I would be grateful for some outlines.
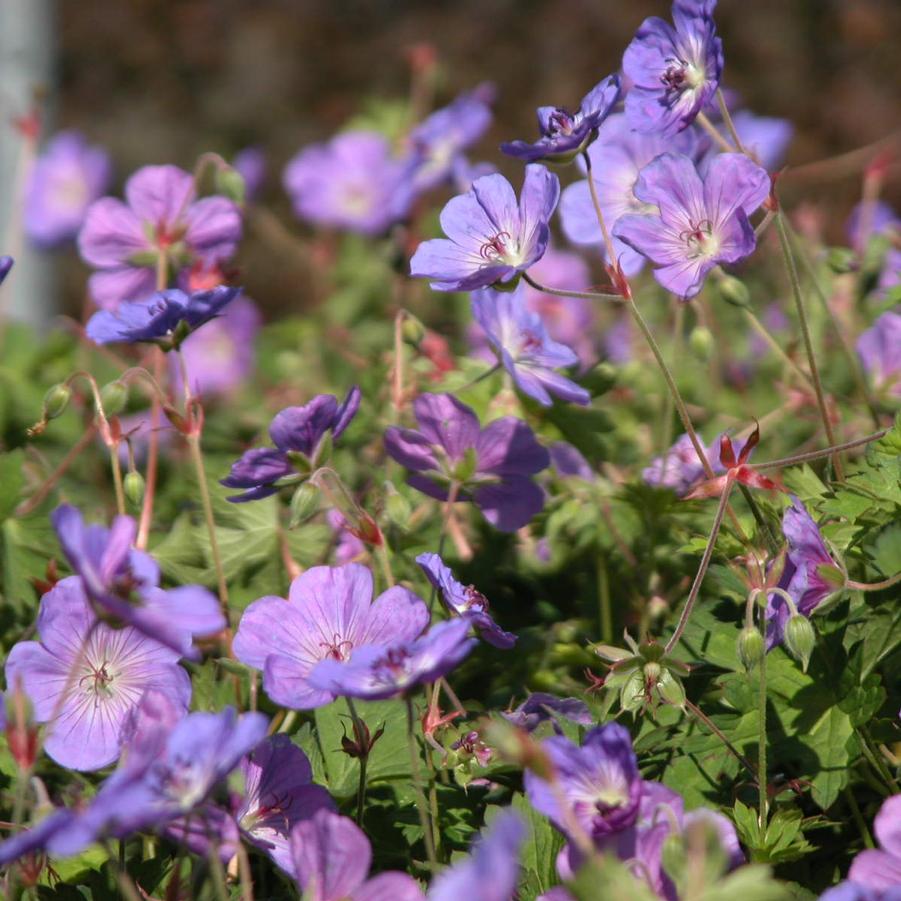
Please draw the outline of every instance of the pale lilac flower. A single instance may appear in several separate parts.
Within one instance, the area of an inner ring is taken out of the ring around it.
[[[883,892],[849,881],[845,881],[828,890],[819,897],[819,901],[901,901],[901,885],[892,887]]]
[[[241,176],[244,182],[245,201],[251,202],[257,199],[263,187],[266,177],[266,156],[262,148],[258,146],[249,146],[238,152],[232,160],[232,166]]]
[[[489,606],[487,598],[472,585],[466,586],[456,580],[451,570],[437,554],[425,553],[417,556],[416,561],[449,610],[470,622],[485,641],[501,649],[509,649],[516,643],[516,636],[500,628],[488,612]]]
[[[635,213],[654,213],[654,205],[639,200],[634,191],[641,170],[666,151],[683,153],[693,158],[698,157],[702,144],[694,130],[687,130],[677,135],[668,137],[656,133],[648,134],[633,130],[624,114],[613,114],[599,128],[598,139],[587,149],[591,163],[591,174],[608,231],[625,215]],[[566,237],[574,243],[598,248],[607,255],[587,179],[570,185],[563,191],[560,207],[562,225]],[[612,242],[617,259],[625,275],[636,275],[644,265],[644,256],[613,235]],[[546,281],[549,285],[556,286],[556,282]],[[543,281],[536,273],[536,280]]]
[[[650,17],[642,23],[623,56],[623,72],[631,82],[625,103],[626,114],[632,127],[640,131],[673,134],[688,127],[709,102],[719,86],[724,61],[721,39],[717,36],[712,14],[717,0],[675,0],[672,7],[673,25],[657,17]]]
[[[400,639],[361,646],[352,651],[349,658],[333,656],[320,660],[308,675],[309,685],[329,695],[375,700],[397,697],[420,685],[433,682],[452,671],[475,648],[476,640],[468,637],[471,625],[468,619],[453,619],[436,624],[420,637],[415,639]],[[387,623],[385,632],[392,626],[396,629],[396,624]]]
[[[733,124],[744,148],[755,156],[761,165],[769,172],[773,172],[781,166],[794,133],[794,127],[790,121],[782,118],[758,116],[747,110],[741,110],[732,114]]]
[[[219,483],[226,487],[244,490],[242,494],[227,498],[233,502],[244,502],[267,497],[277,492],[282,484],[299,481],[302,475],[308,476],[322,462],[319,458],[327,436],[336,441],[353,419],[359,407],[361,395],[358,387],[353,386],[342,403],[332,395],[318,395],[305,405],[285,408],[274,417],[268,430],[275,448],[257,448],[247,451],[232,466],[229,475]]]
[[[442,291],[470,290],[512,281],[542,257],[549,242],[549,221],[559,198],[559,180],[542,165],[527,165],[522,189],[518,203],[512,185],[500,174],[491,174],[475,180],[470,191],[451,199],[441,212],[441,226],[447,238],[429,240],[420,244],[411,260],[411,276],[429,278],[432,289]]]
[[[8,275],[14,264],[13,258],[9,256],[0,256],[0,286],[2,284]]]
[[[504,369],[509,373],[518,389],[545,407],[553,404],[552,394],[564,401],[588,405],[591,399],[589,392],[554,370],[576,365],[579,361],[574,350],[549,338],[540,315],[527,309],[523,290],[519,285],[514,292],[502,292],[487,288],[474,292],[471,301],[471,309],[474,320],[480,325]]]
[[[50,757],[62,766],[78,770],[97,770],[115,761],[120,753],[120,731],[129,712],[135,708],[147,688],[165,693],[183,714],[191,698],[191,682],[186,672],[178,664],[180,654],[131,627],[116,630],[96,619],[85,595],[81,579],[73,576],[63,579],[42,598],[37,621],[38,641],[21,641],[10,650],[6,665],[7,686],[13,687],[19,682],[33,705],[36,722],[48,723],[44,748]]]
[[[595,477],[594,471],[583,455],[572,445],[566,442],[560,441],[553,443],[549,449],[552,464],[558,475],[565,478],[570,477],[576,477],[588,481],[593,481]]]
[[[160,574],[158,566],[151,556],[132,547],[137,527],[129,516],[117,516],[110,529],[97,525],[85,525],[81,513],[73,507],[64,504],[56,509],[51,517],[62,548],[73,570],[81,579],[88,599],[102,616],[134,628],[186,656],[199,657],[191,642],[193,636],[213,635],[225,628],[226,622],[216,597],[204,587],[192,585],[165,590],[159,587]]]
[[[615,365],[626,365],[632,362],[634,357],[633,348],[635,337],[635,330],[632,318],[627,315],[619,315],[609,327],[605,330],[602,343],[603,350],[607,360]]]
[[[514,710],[501,714],[511,723],[532,733],[542,722],[550,721],[558,734],[563,734],[557,722],[560,716],[571,722],[584,726],[591,726],[594,720],[588,707],[583,701],[576,698],[560,698],[544,692],[534,692]]]
[[[412,177],[416,160],[412,158],[402,159],[394,157],[389,140],[378,132],[350,131],[338,135],[326,143],[309,146],[298,153],[288,164],[284,172],[283,182],[298,217],[313,224],[350,230],[367,235],[379,235],[406,216],[414,196]]]
[[[879,845],[878,849],[868,849],[859,853],[853,861],[849,871],[848,877],[851,882],[871,890],[882,893],[881,898],[886,899],[890,890],[901,895],[901,794],[896,794],[883,802],[882,806],[873,823],[873,831]]]
[[[50,248],[71,240],[76,236],[84,221],[88,207],[107,190],[112,174],[110,155],[102,148],[89,145],[83,135],[76,131],[64,131],[54,136],[34,163],[25,188],[23,223],[26,234],[38,246]]]
[[[883,201],[862,201],[855,206],[848,219],[846,226],[846,233],[852,248],[859,253],[863,253],[872,236],[890,234],[894,231],[901,231],[901,221],[892,207]]]
[[[889,394],[901,399],[901,312],[887,311],[878,317],[872,326],[860,335],[857,342],[857,352],[864,369],[877,389],[885,390]]]
[[[526,836],[525,826],[520,815],[508,807],[501,812],[473,843],[468,857],[444,870],[433,880],[428,893],[428,901],[511,901],[515,896],[519,874],[519,853]]]
[[[372,857],[370,844],[364,833],[348,818],[324,810],[296,825],[291,832],[290,843],[298,885],[305,901],[423,901],[423,894],[416,881],[405,873],[389,871],[367,879]]]
[[[373,601],[373,580],[369,570],[357,563],[340,567],[313,566],[292,581],[288,601],[277,597],[264,597],[254,602],[245,610],[233,642],[235,656],[247,665],[264,672],[263,685],[270,698],[278,704],[295,709],[309,709],[330,703],[338,694],[310,681],[311,670],[322,660],[345,661],[360,646],[386,647],[395,640],[408,641],[415,639],[428,624],[429,614],[423,601],[403,587],[394,586]]]
[[[596,137],[598,128],[610,113],[620,98],[620,79],[618,75],[610,75],[597,84],[582,100],[576,112],[572,114],[562,107],[541,107],[537,110],[540,138],[533,143],[520,140],[501,144],[502,152],[528,162],[544,160],[560,163],[569,162],[578,154],[586,149]]]
[[[548,466],[550,457],[525,423],[512,417],[497,418],[482,429],[474,411],[449,394],[422,394],[413,401],[413,408],[420,431],[391,427],[386,430],[384,440],[386,450],[391,457],[414,473],[407,479],[415,488],[438,500],[447,500],[449,487],[454,481],[459,485],[457,500],[474,502],[489,522],[501,531],[512,532],[529,522],[544,506],[543,491],[531,481],[531,476]]]
[[[705,474],[705,470],[688,435],[683,433],[665,455],[654,458],[650,466],[645,468],[642,473],[642,479],[646,484],[656,487],[670,488],[680,496],[685,495]],[[704,449],[706,457],[714,472],[723,472],[724,470],[719,460],[719,438]]]
[[[193,176],[174,165],[144,167],[131,176],[125,186],[126,203],[111,197],[102,198],[91,205],[77,240],[83,260],[98,270],[89,280],[89,290],[95,302],[104,309],[114,309],[123,300],[138,301],[150,297],[157,288],[157,259],[164,253],[169,266],[178,272],[197,261],[209,262],[231,258],[241,237],[241,216],[236,204],[224,197],[216,196],[197,199]]]
[[[347,521],[341,512],[332,507],[326,514],[326,520],[333,533],[335,541],[334,554],[335,563],[340,566],[353,562],[366,555],[366,546],[364,542],[350,531]]]
[[[656,205],[657,213],[624,215],[614,226],[614,235],[650,259],[657,267],[653,273],[660,284],[685,300],[698,293],[708,272],[720,263],[734,263],[750,255],[756,247],[756,238],[748,217],[764,203],[771,189],[767,172],[742,154],[726,153],[718,155],[707,165],[703,180],[692,160],[685,156],[666,153],[642,170],[635,188],[636,197],[642,202]]]

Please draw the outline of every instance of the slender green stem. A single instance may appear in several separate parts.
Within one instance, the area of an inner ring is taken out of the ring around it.
[[[415,716],[411,697],[406,697],[408,729],[408,740],[411,769],[418,813],[428,860],[432,873],[436,872],[438,868],[433,831],[433,826],[430,820],[428,804],[424,793],[420,766],[419,751],[414,730]]]
[[[866,750],[872,764],[893,794],[901,793],[901,788],[889,769],[885,761],[882,757],[866,726],[862,725],[857,728],[858,735],[862,739],[861,744]]]
[[[767,745],[767,656],[764,652],[759,664],[758,709],[759,726],[758,743],[758,761],[757,772],[759,815],[759,824],[761,832],[765,831],[767,825],[768,813]],[[765,607],[761,605],[758,609],[760,633],[766,643],[766,618]],[[762,603],[766,602],[765,595],[761,595]]]
[[[386,589],[394,586],[395,582],[385,541],[384,538],[379,544],[375,545],[374,554],[377,560],[386,584]]]
[[[601,641],[605,643],[613,643],[613,631],[612,612],[609,579],[606,560],[602,553],[598,558],[597,571],[598,583],[599,617]]]
[[[860,834],[865,847],[869,849],[874,848],[874,842],[853,793],[853,791],[847,786],[843,789],[843,793],[851,811],[854,820]]]
[[[901,582],[901,571],[893,576],[882,581],[873,583],[866,583],[849,580],[845,583],[847,588],[866,592],[883,590],[893,586]]]
[[[777,356],[807,385],[812,388],[813,384],[809,375],[801,369],[795,361],[791,359],[774,337],[749,307],[742,307],[744,314],[749,323]]]
[[[219,901],[229,901],[229,895],[222,863],[219,857],[218,848],[215,842],[211,843],[208,855],[208,861],[209,869],[215,893]]]
[[[758,470],[764,470],[792,465],[799,463],[808,462],[828,456],[837,452],[841,452],[860,447],[882,438],[888,433],[889,429],[883,429],[862,438],[818,450],[754,464],[754,468]]]
[[[685,705],[686,709],[720,740],[727,749],[748,771],[753,778],[757,779],[758,775],[755,767],[752,762],[735,747],[724,733],[719,728],[699,707],[686,698]]]
[[[715,142],[721,151],[726,152],[735,152],[735,149],[723,136],[704,113],[699,113],[696,120],[704,130]]]
[[[785,224],[783,212],[779,211],[776,217],[776,223],[785,264],[791,284],[794,301],[800,325],[812,381],[826,436],[830,445],[836,444],[813,347],[809,326],[804,305],[800,282]],[[839,454],[835,452],[832,456],[834,470],[839,482],[845,479]]]
[[[721,88],[717,88],[716,95],[720,113],[736,149],[741,153],[751,156],[743,145],[735,127],[733,120]]]
[[[752,493],[746,485],[739,484],[739,488],[753,515],[758,528],[763,535],[772,553],[776,555],[780,552],[781,545],[761,511],[754,498]]]
[[[672,393],[668,391],[665,398],[661,436],[663,459],[661,472],[666,473],[673,437],[673,423],[674,401]],[[677,298],[673,320],[673,332],[671,340],[671,359],[675,362],[680,358],[681,342],[684,320],[684,311],[685,307]]]
[[[118,452],[118,446],[109,448],[111,466],[115,491],[117,511],[120,516],[126,514],[122,472]]]
[[[368,748],[360,748],[359,762],[360,766],[357,799],[357,807],[356,820],[357,824],[362,826],[365,800],[368,756]],[[364,725],[357,712],[351,697],[345,697],[346,703],[353,722],[355,737],[359,745],[363,741],[365,736]]]
[[[581,299],[623,302],[623,297],[618,294],[608,294],[593,292],[582,292],[570,290],[558,289],[542,285],[534,280],[527,272],[523,272],[522,277],[524,281],[536,290],[545,293],[557,296],[570,297]]]
[[[588,186],[595,213],[601,232],[608,259],[608,263],[612,266],[616,266],[617,262],[615,251],[609,231],[606,225],[592,172],[592,165],[590,156],[586,149],[583,153],[583,158],[586,165]]]

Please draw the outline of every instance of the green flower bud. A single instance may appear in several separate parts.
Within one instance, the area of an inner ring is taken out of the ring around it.
[[[317,511],[319,503],[319,488],[307,481],[300,484],[292,496],[290,505],[291,515],[288,528],[293,529],[310,517]]]
[[[762,660],[765,652],[765,641],[759,630],[755,627],[749,625],[744,628],[738,637],[737,648],[738,656],[745,669],[750,671]]]
[[[830,248],[827,254],[826,261],[831,271],[837,274],[843,274],[851,272],[856,268],[856,254],[851,249],[840,247]]]
[[[704,326],[697,326],[691,330],[689,337],[689,348],[696,358],[703,362],[708,361],[711,357],[714,345],[714,337],[710,329]]]
[[[661,699],[668,704],[680,708],[685,704],[686,696],[684,688],[681,681],[675,677],[669,670],[664,670],[659,681],[657,683],[657,691]]]
[[[421,321],[410,313],[405,313],[402,324],[401,329],[403,340],[408,344],[417,348],[426,335],[426,331],[425,327]]]
[[[393,491],[388,494],[385,505],[385,511],[388,521],[393,525],[405,531],[408,525],[411,514],[411,506],[406,497],[395,491]]]
[[[125,407],[128,400],[129,392],[128,386],[123,382],[119,380],[114,380],[103,387],[100,392],[101,401],[105,416],[111,416],[118,415]]]
[[[49,420],[54,419],[61,415],[67,407],[72,393],[71,389],[65,383],[60,383],[51,387],[45,395],[43,405],[45,419]]]
[[[144,480],[140,472],[133,470],[126,473],[123,484],[124,494],[131,504],[137,507],[141,505],[144,495],[145,485]]]
[[[807,618],[800,614],[796,614],[791,617],[786,625],[784,635],[784,643],[790,654],[802,664],[802,669],[805,673],[816,641],[816,634],[813,626]]]
[[[226,166],[217,169],[214,181],[215,193],[222,195],[240,205],[244,204],[246,193],[245,180],[237,170],[230,166]]]
[[[747,306],[750,298],[750,293],[745,285],[738,279],[732,276],[726,275],[718,280],[717,286],[721,296],[724,300],[736,306],[743,307]]]

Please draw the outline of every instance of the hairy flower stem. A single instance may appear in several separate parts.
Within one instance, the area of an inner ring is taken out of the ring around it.
[[[696,119],[698,123],[703,129],[715,142],[721,151],[726,152],[735,152],[735,147],[728,142],[703,112],[699,112]]]
[[[579,299],[611,301],[616,302],[623,302],[623,297],[618,294],[609,294],[594,292],[582,292],[571,290],[558,289],[542,285],[534,280],[527,272],[523,272],[522,277],[524,281],[536,290],[550,295],[566,297],[573,297]]]
[[[866,583],[849,580],[846,583],[846,587],[855,590],[867,592],[880,591],[901,583],[901,571],[893,576],[882,581],[873,583]]]
[[[759,825],[762,832],[766,829],[768,814],[767,748],[767,656],[765,652],[759,663],[758,710],[759,725],[757,778],[758,786]],[[765,643],[766,641],[766,623],[765,606],[759,607],[760,631]],[[766,597],[762,594],[762,604],[766,604]]]
[[[118,452],[118,448],[110,448],[110,459],[116,498],[117,509],[118,515],[125,515],[126,512],[122,472]]]
[[[754,469],[763,470],[792,465],[799,463],[808,462],[826,457],[837,452],[841,452],[860,447],[884,437],[890,430],[886,428],[861,438],[815,451],[790,456],[754,464]]]
[[[613,627],[609,577],[606,560],[603,555],[599,555],[597,566],[600,634],[602,643],[613,643]]]
[[[733,120],[721,88],[718,87],[716,93],[718,105],[721,115],[734,145],[738,152],[745,154],[753,159],[753,154],[749,153],[743,145],[735,127]]]
[[[751,326],[787,367],[799,377],[801,381],[809,387],[813,389],[813,383],[809,375],[801,369],[795,361],[791,359],[774,337],[749,307],[743,307],[743,313]]]
[[[727,481],[720,499],[706,547],[693,583],[675,631],[666,644],[664,653],[669,654],[680,640],[689,620],[707,570],[723,520],[732,486],[732,481]]]
[[[215,842],[212,842],[208,854],[208,862],[211,879],[216,897],[221,901],[229,901],[229,894],[226,882],[226,878],[222,863],[219,857],[219,850]]]
[[[609,231],[606,225],[592,173],[592,166],[590,156],[586,149],[582,154],[586,167],[589,190],[596,217],[600,228],[607,255],[608,264],[612,266],[617,266],[617,259],[615,251]]]
[[[776,217],[776,224],[786,269],[791,283],[794,301],[801,328],[802,335],[814,389],[826,436],[830,445],[836,444],[813,347],[809,326],[803,300],[800,282],[787,232],[783,213],[779,211]],[[844,481],[844,474],[839,454],[834,451],[832,458],[835,475],[839,481]]]
[[[416,799],[416,804],[420,822],[423,832],[423,839],[430,868],[433,873],[437,872],[438,866],[435,848],[433,825],[430,821],[429,809],[423,788],[419,757],[419,752],[414,730],[415,717],[412,699],[408,696],[406,700],[408,731],[408,741],[410,757],[411,771]]]
[[[356,821],[358,825],[362,826],[366,788],[366,775],[369,752],[368,747],[364,748],[360,744],[364,739],[365,734],[364,725],[357,712],[351,697],[344,697],[353,722],[354,734],[357,741],[360,753],[359,759],[360,767],[358,787]]]

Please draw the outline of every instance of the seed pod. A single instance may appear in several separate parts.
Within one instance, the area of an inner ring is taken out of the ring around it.
[[[291,503],[291,517],[288,528],[291,529],[295,528],[315,513],[319,504],[319,489],[310,482],[306,481],[299,485],[292,496]]]
[[[143,500],[145,487],[144,479],[140,472],[132,470],[126,473],[123,483],[124,493],[129,502],[136,507],[140,506]]]
[[[714,345],[714,337],[710,329],[704,326],[697,326],[691,330],[689,337],[689,347],[691,351],[700,361],[705,362],[710,359]]]
[[[122,412],[127,403],[129,394],[128,386],[120,380],[114,380],[103,387],[100,392],[101,402],[106,416],[115,416]]]
[[[44,418],[47,420],[55,419],[63,413],[67,406],[71,397],[72,391],[65,383],[58,383],[50,388],[45,395],[43,404],[44,412]]]
[[[751,671],[763,658],[765,651],[765,642],[759,630],[753,626],[746,626],[739,635],[737,646],[738,657],[746,670]]]
[[[747,306],[750,298],[750,293],[747,287],[738,279],[732,276],[727,275],[718,281],[717,286],[723,299],[736,306],[743,307]]]
[[[784,635],[785,646],[793,657],[802,663],[802,671],[806,672],[810,658],[816,642],[816,634],[813,626],[807,618],[800,614],[796,614],[791,617],[786,625]]]

